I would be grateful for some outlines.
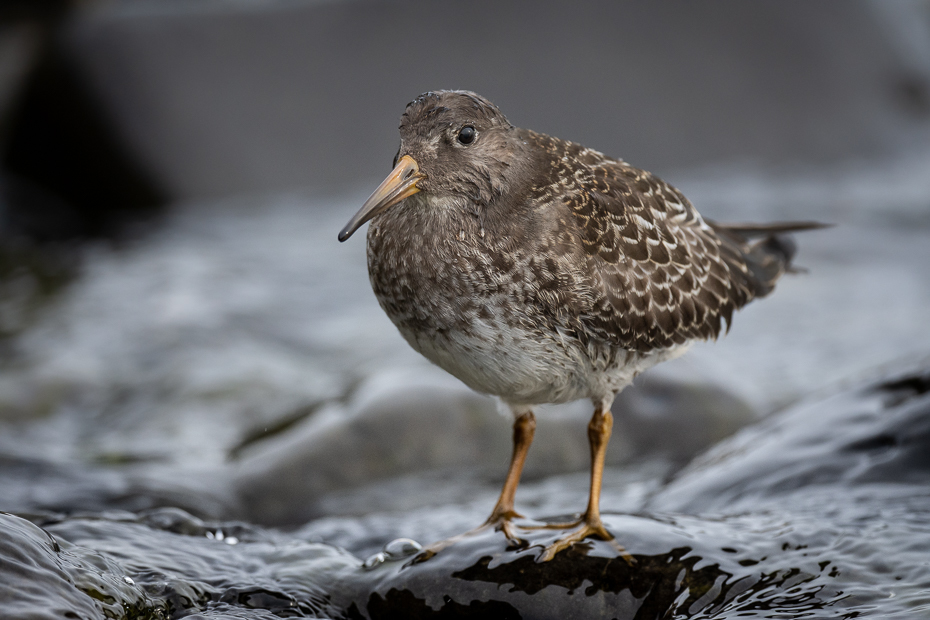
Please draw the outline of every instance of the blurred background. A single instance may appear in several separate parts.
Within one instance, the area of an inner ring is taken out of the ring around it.
[[[740,312],[728,337],[648,373],[617,401],[618,424],[609,462],[625,469],[606,508],[623,509],[702,449],[779,407],[930,351],[930,2],[923,0],[534,2],[390,0],[7,0],[0,9],[0,510],[27,512],[183,507],[197,515],[276,525],[306,524],[324,540],[362,547],[360,529],[345,530],[343,517],[468,501],[489,509],[509,456],[509,426],[491,400],[474,394],[409,350],[378,307],[368,285],[362,236],[339,245],[335,234],[389,170],[403,106],[422,91],[445,88],[475,90],[495,102],[514,124],[579,142],[653,171],[681,189],[705,216],[724,221],[817,219],[837,226],[798,237],[804,274],[786,278],[772,297]],[[546,479],[584,480],[588,457],[584,431],[588,403],[546,409],[527,470],[527,501],[551,512],[581,508],[585,485],[546,486]]]

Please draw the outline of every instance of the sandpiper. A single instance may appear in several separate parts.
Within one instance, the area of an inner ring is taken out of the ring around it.
[[[554,525],[568,531],[542,552],[540,562],[588,536],[614,540],[601,521],[599,501],[606,447],[612,430],[611,405],[617,393],[648,367],[681,355],[693,341],[716,338],[737,308],[771,292],[778,278],[789,269],[795,246],[783,233],[820,227],[812,222],[727,226],[703,218],[679,191],[652,174],[580,145],[513,126],[492,102],[468,90],[427,92],[408,104],[399,124],[401,140],[392,171],[338,235],[343,242],[368,220],[367,255],[371,285],[382,307],[412,348],[477,391],[498,397],[513,412],[513,457],[501,494],[483,528],[494,527],[519,545],[514,497],[535,427],[534,405],[590,398],[595,408],[588,430],[592,458],[588,509],[576,522]]]

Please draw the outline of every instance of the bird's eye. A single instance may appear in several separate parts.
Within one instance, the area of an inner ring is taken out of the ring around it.
[[[473,143],[476,137],[477,133],[474,127],[470,126],[464,126],[459,132],[457,138],[461,144],[466,145]]]

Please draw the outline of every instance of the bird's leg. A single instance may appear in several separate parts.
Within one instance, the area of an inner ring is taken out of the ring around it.
[[[588,434],[591,452],[591,475],[589,501],[586,511],[578,523],[568,525],[577,527],[566,535],[558,539],[547,547],[537,561],[544,562],[552,559],[557,553],[590,536],[596,536],[607,541],[612,541],[613,537],[605,528],[600,516],[599,504],[606,450],[613,426],[613,418],[609,409],[598,406],[588,426]],[[622,553],[622,547],[615,545]]]
[[[494,526],[497,530],[502,531],[511,542],[520,543],[520,539],[514,535],[511,523],[513,518],[523,517],[514,510],[514,500],[528,451],[533,440],[536,424],[535,417],[532,412],[528,411],[517,417],[513,426],[513,453],[508,473],[498,500],[483,527]]]
[[[492,527],[504,533],[509,542],[516,545],[525,545],[524,541],[513,533],[512,519],[523,517],[514,510],[514,499],[528,451],[533,440],[536,424],[535,416],[530,410],[516,417],[513,427],[513,451],[509,470],[500,495],[489,517],[481,526],[463,533],[429,545],[415,558],[415,562],[425,561],[447,547],[467,537],[481,532]]]

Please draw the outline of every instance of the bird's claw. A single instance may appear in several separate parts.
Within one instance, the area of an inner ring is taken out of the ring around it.
[[[528,545],[527,541],[516,535],[514,531],[515,526],[512,520],[523,518],[522,515],[512,510],[506,511],[496,511],[481,525],[471,530],[431,544],[426,547],[411,560],[411,564],[421,563],[431,558],[444,549],[457,543],[464,539],[481,533],[491,528],[504,534],[511,546],[524,549]]]
[[[597,537],[611,544],[621,557],[631,565],[635,562],[634,558],[621,546],[604,526],[600,519],[588,519],[584,517],[577,522],[566,525],[576,528],[548,545],[536,559],[537,563],[547,562],[553,559],[558,553],[591,536]],[[548,527],[544,529],[556,529]]]
[[[493,511],[483,525],[465,534],[477,533],[486,529],[493,527],[495,531],[502,532],[512,546],[519,547],[523,547],[527,546],[527,542],[515,534],[514,528],[524,526],[517,526],[512,522],[516,519],[524,519],[523,515],[512,510]]]

